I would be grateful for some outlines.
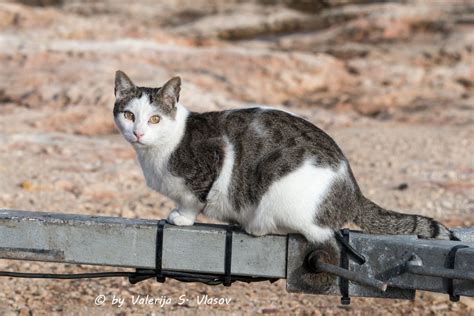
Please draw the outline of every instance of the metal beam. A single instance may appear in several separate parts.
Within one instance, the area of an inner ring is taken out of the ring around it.
[[[286,278],[288,291],[318,294],[341,295],[341,277],[352,280],[348,285],[349,296],[413,299],[416,289],[459,295],[474,296],[474,283],[471,278],[474,267],[474,228],[456,229],[455,234],[461,241],[422,240],[414,236],[395,236],[369,235],[351,231],[348,242],[355,250],[365,257],[366,262],[362,264],[349,260],[346,271],[341,258],[341,247],[334,239],[321,244],[309,244],[301,235],[252,237],[240,231],[234,232],[232,240],[232,275],[271,278]],[[136,219],[19,211],[0,209],[0,258],[26,260],[113,266],[148,269],[155,269],[157,221]],[[167,271],[224,274],[225,250],[227,225],[196,224],[188,227],[166,225],[164,230],[162,256],[162,269]],[[313,257],[320,270],[331,273],[315,273],[308,264],[310,255],[316,253],[318,257]],[[445,278],[453,275],[457,277],[452,282]],[[464,246],[451,255],[455,247]],[[447,259],[451,256],[451,266]],[[463,279],[458,278],[464,275],[468,276]]]
[[[0,258],[112,266],[155,269],[155,248],[157,221],[148,220],[35,212],[16,211],[0,209]],[[225,226],[198,224],[190,227],[181,227],[170,225],[165,225],[163,247],[163,270],[224,274],[225,244]],[[276,278],[286,278],[286,236],[268,236],[256,238],[241,232],[235,232],[233,238],[232,273],[236,275]]]

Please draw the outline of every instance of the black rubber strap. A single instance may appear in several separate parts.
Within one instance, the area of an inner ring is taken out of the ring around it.
[[[455,267],[456,252],[460,249],[465,248],[469,248],[468,246],[464,245],[457,245],[452,248],[451,249],[448,254],[447,254],[445,267],[450,269],[454,269]],[[450,301],[455,302],[459,301],[460,297],[459,295],[454,294],[454,287],[453,283],[454,279],[445,279],[444,282],[446,282],[447,287],[447,291],[449,295]]]
[[[343,241],[341,249],[341,261],[340,263],[342,268],[349,270],[349,263],[348,250],[346,246],[344,245],[349,244],[349,236],[350,230],[348,229],[345,229],[341,230]],[[339,279],[339,283],[341,295],[341,304],[344,305],[350,305],[351,300],[349,294],[349,283],[347,279],[340,277]]]
[[[232,283],[231,269],[232,261],[232,249],[233,233],[234,227],[231,225],[229,225],[226,230],[225,249],[224,275],[224,279],[223,284],[226,286],[230,286]]]
[[[350,244],[347,237],[347,241],[341,233],[336,231],[335,234],[336,240],[345,248],[346,254],[347,254],[352,257],[352,259],[360,265],[364,264],[366,261],[365,257],[360,253],[355,250]],[[345,229],[341,231],[347,231],[347,236],[349,236],[350,229]]]
[[[166,220],[160,220],[157,227],[156,244],[155,266],[156,278],[157,281],[162,283],[165,282],[166,278],[165,277],[162,273],[162,259],[163,247],[164,225],[166,224]]]

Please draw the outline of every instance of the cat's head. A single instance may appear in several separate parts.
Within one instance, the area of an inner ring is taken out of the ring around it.
[[[139,87],[134,84],[125,73],[117,70],[115,78],[115,104],[113,112],[116,124],[125,139],[129,142],[138,147],[159,146],[175,133],[176,122],[177,106],[179,97],[181,81],[179,77],[174,77],[167,82],[160,88],[153,88]]]

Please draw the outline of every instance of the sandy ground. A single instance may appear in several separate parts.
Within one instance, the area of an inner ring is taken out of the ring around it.
[[[145,1],[132,5],[116,2],[92,1],[66,1],[60,6],[36,7],[10,3],[0,5],[0,208],[155,219],[165,217],[174,203],[147,188],[131,147],[118,135],[113,123],[113,74],[116,69],[123,69],[141,84],[159,85],[170,76],[178,74],[183,78],[182,100],[191,110],[200,111],[244,107],[256,104],[270,105],[296,112],[326,130],[343,149],[364,192],[375,201],[388,208],[435,217],[452,227],[473,226],[474,219],[473,97],[474,93],[473,6],[468,1],[432,2],[358,4],[354,1],[333,1],[335,5],[311,12],[292,1],[230,1],[225,4],[201,0],[191,4],[185,1]],[[163,285],[150,281],[133,286],[123,279],[72,281],[33,280],[2,278],[0,290],[0,315],[72,314],[158,314],[172,312],[180,314],[253,314],[258,313],[331,315],[335,314],[378,315],[474,314],[474,299],[464,298],[458,303],[450,303],[446,295],[418,292],[415,301],[354,298],[351,307],[339,306],[339,298],[286,293],[285,282],[249,284],[238,283],[229,288],[180,283],[172,280]],[[39,272],[43,271],[64,272],[102,271],[104,268],[1,260],[0,270]],[[138,295],[171,299],[172,303],[163,307],[131,303]],[[230,304],[209,306],[197,304],[196,297],[204,295],[232,298]],[[123,307],[93,304],[97,295],[120,296],[126,300]],[[182,307],[176,303],[182,294],[192,299]],[[406,183],[406,190],[397,189]]]

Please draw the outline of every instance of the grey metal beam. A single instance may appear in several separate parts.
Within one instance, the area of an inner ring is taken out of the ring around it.
[[[112,266],[155,269],[155,245],[157,226],[157,221],[148,220],[35,212],[16,211],[0,209],[0,258]],[[186,227],[166,225],[164,230],[163,251],[163,269],[178,271],[208,273],[224,273],[225,225],[197,225]],[[241,232],[235,232],[233,238],[232,273],[236,275],[276,278],[286,278],[286,236],[268,236],[256,238]]]
[[[134,268],[154,269],[157,226],[157,221],[149,220],[20,211],[0,209],[0,258],[68,263],[115,266]],[[456,245],[464,245],[470,248],[457,249],[454,268],[460,271],[474,271],[474,229],[456,229],[456,236],[463,241],[420,240],[415,236],[392,236],[370,235],[354,232],[350,234],[350,244],[368,260],[361,265],[349,260],[349,270],[361,277],[376,279],[389,285],[385,292],[349,281],[349,295],[356,296],[412,299],[416,290],[423,290],[448,293],[448,283],[443,278],[409,273],[403,268],[415,255],[424,267],[431,269],[449,268],[446,264],[447,255]],[[340,278],[333,274],[309,272],[306,258],[312,251],[327,252],[327,264],[340,266],[340,247],[334,240],[321,244],[310,244],[300,235],[252,237],[242,232],[235,232],[233,236],[232,275],[274,278],[287,278],[287,290],[307,293],[340,295]],[[226,226],[197,224],[189,227],[165,225],[163,245],[163,270],[173,271],[224,274]],[[455,279],[453,283],[454,294],[474,296],[474,281]]]

